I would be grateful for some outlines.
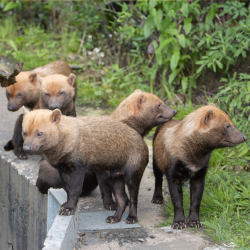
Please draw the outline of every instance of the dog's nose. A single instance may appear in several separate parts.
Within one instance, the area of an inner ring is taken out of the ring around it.
[[[53,110],[58,108],[57,105],[51,105],[50,108],[50,110]]]
[[[23,150],[27,152],[30,152],[31,150],[31,146],[25,146],[27,145],[23,146]]]
[[[15,111],[16,110],[14,106],[12,105],[8,105],[8,110],[11,111]]]

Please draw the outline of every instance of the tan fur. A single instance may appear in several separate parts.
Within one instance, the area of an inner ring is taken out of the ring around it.
[[[49,150],[53,148],[58,154],[49,153],[49,158],[52,165],[57,163],[58,159],[62,156],[76,150],[76,154],[79,156],[84,155],[88,157],[83,161],[89,160],[92,162],[104,161],[104,165],[111,165],[111,161],[117,161],[115,158],[111,159],[109,157],[118,150],[117,146],[120,145],[119,151],[127,155],[130,155],[130,146],[139,141],[144,145],[146,145],[136,131],[111,118],[105,117],[81,117],[75,118],[73,117],[61,116],[61,120],[58,124],[52,124],[51,118],[51,114],[57,110],[53,111],[40,109],[40,110],[31,111],[24,115],[23,125],[22,126],[28,137],[34,135],[40,131],[46,133],[46,143],[44,146],[44,150]],[[131,140],[121,144],[124,136],[124,131],[130,132],[128,136]],[[98,154],[99,156],[92,157],[93,154]],[[75,147],[80,144],[80,149]],[[116,140],[114,136],[119,137],[119,141],[116,137]],[[102,123],[106,120],[106,124]],[[131,155],[131,159],[135,156]],[[138,148],[139,152],[142,149]],[[134,138],[135,142],[131,139]],[[141,156],[137,155],[136,158]],[[95,142],[94,144],[90,142]]]
[[[73,86],[75,81],[75,75],[71,74],[67,77],[63,75],[57,74],[53,74],[42,78],[42,81],[40,91],[40,96],[39,101],[35,107],[33,108],[36,109],[54,109],[53,105],[60,109],[64,115],[68,115],[75,116],[75,108],[73,100],[75,95],[75,90]],[[72,109],[74,113],[73,115],[72,113]]]
[[[64,61],[54,61],[44,66],[36,68],[31,72],[34,72],[43,77],[54,74],[61,74],[67,76],[69,76],[72,72],[72,71],[69,65]]]
[[[33,108],[38,101],[40,93],[40,85],[41,81],[39,76],[44,77],[53,74],[60,74],[68,76],[72,73],[71,69],[67,63],[63,61],[56,61],[46,65],[42,67],[39,67],[31,71],[24,71],[19,73],[16,77],[17,82],[14,84],[6,88],[6,93],[8,100],[8,106],[10,111],[15,111],[24,105],[29,108]],[[30,81],[32,80],[30,77],[32,74],[37,76],[35,81]],[[19,96],[22,95],[22,97]]]
[[[25,114],[22,126],[23,128],[24,149],[35,154],[42,154],[45,160],[60,171],[60,175],[62,179],[62,185],[68,195],[68,199],[66,203],[61,206],[60,214],[67,215],[74,214],[78,198],[81,193],[84,175],[88,170],[100,175],[105,179],[110,178],[118,188],[114,188],[114,192],[118,203],[118,208],[116,214],[107,218],[112,222],[118,222],[120,219],[126,206],[125,191],[125,184],[127,185],[130,193],[130,211],[127,219],[127,223],[135,223],[137,220],[137,202],[139,186],[142,176],[148,161],[148,151],[147,146],[143,139],[135,130],[113,118],[107,117],[82,117],[78,118],[62,116],[60,110],[57,109],[53,111],[45,110],[35,110]]]
[[[171,120],[172,118],[178,112],[173,109],[167,106],[160,98],[155,95],[151,93],[143,92],[138,89],[135,91],[119,104],[115,111],[109,116],[123,122],[129,126],[135,129],[141,136],[145,136],[152,128],[159,125]]]
[[[132,116],[140,116],[142,115],[139,106],[141,104],[145,110],[148,106],[154,106],[159,103],[164,104],[162,100],[158,97],[155,95],[151,93],[143,92],[141,90],[137,89],[125,99],[121,102],[115,110],[115,111],[109,116],[118,120],[122,120]],[[138,102],[142,101],[141,102],[141,103]]]
[[[74,94],[74,90],[73,86],[68,83],[68,76],[66,76],[59,74],[53,74],[42,79],[41,89],[42,93],[48,93],[52,96],[57,96],[59,93],[59,91],[64,91],[71,94],[70,95],[72,96],[73,99]]]

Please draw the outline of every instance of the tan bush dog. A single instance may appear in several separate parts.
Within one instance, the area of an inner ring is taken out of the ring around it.
[[[199,211],[205,183],[205,178],[211,154],[214,149],[235,146],[243,142],[247,139],[234,125],[226,113],[225,113],[213,104],[202,107],[192,112],[181,121],[173,120],[163,125],[156,130],[153,142],[153,166],[155,178],[155,189],[152,201],[154,203],[163,203],[162,188],[162,178],[164,173],[167,179],[171,198],[174,208],[174,218],[172,226],[175,229],[183,229],[186,225],[183,208],[183,202],[182,185],[184,181],[190,179],[190,212],[187,222],[187,226],[192,227],[201,227],[199,215]]]
[[[146,134],[154,127],[165,122],[169,121],[177,112],[173,109],[164,104],[156,95],[138,90],[136,90],[119,104],[115,111],[109,116],[121,121],[134,129],[142,136]],[[112,179],[107,179],[103,180],[101,176],[98,175],[98,183],[97,181],[96,174],[88,171],[85,176],[81,196],[85,196],[95,189],[99,183],[103,199],[104,207],[108,210],[117,210],[117,204],[113,201],[112,194]],[[50,187],[57,188],[61,188],[62,184],[57,169],[50,167],[46,164],[41,164],[40,166],[39,173],[36,185],[42,193],[46,193]]]
[[[62,61],[55,61],[43,66],[35,69],[31,71],[23,71],[19,73],[16,77],[17,82],[14,84],[6,88],[6,94],[8,101],[7,107],[9,111],[16,111],[23,106],[25,106],[31,109],[36,105],[39,99],[40,95],[40,81],[38,75],[43,77],[54,74],[60,74],[68,76],[72,73],[70,66],[66,62]],[[74,86],[76,89],[76,84]]]
[[[43,78],[43,77],[38,76],[40,83],[41,81],[40,96],[38,103],[32,109],[54,109],[59,108],[64,115],[72,116],[76,116],[75,108],[73,98],[74,100],[75,92],[74,86],[75,80],[75,75],[71,73],[68,77],[58,74],[50,75]],[[5,150],[10,150],[14,149],[14,153],[18,158],[23,160],[28,158],[27,154],[23,151],[22,124],[23,118],[22,114],[17,120],[15,125],[13,137],[4,147]]]
[[[113,191],[118,204],[118,208],[115,214],[107,218],[108,222],[114,223],[119,221],[126,207],[126,201],[124,197],[126,183],[130,196],[130,208],[126,223],[135,223],[137,220],[137,203],[139,187],[142,176],[148,162],[148,149],[146,144],[140,135],[134,130],[121,122],[109,117],[84,117],[76,118],[61,115],[61,111],[57,109],[53,111],[47,110],[36,110],[29,112],[24,109],[23,132],[24,143],[23,147],[25,151],[31,154],[40,154],[54,167],[58,169],[63,183],[63,187],[67,193],[67,202],[62,205],[59,212],[62,215],[69,215],[75,213],[77,202],[82,190],[85,172],[88,170],[101,175],[105,178],[113,177]]]

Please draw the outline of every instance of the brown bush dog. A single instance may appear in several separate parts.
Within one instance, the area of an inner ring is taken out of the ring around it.
[[[68,77],[58,74],[50,75],[43,78],[43,77],[38,76],[39,80],[41,83],[40,92],[39,90],[40,96],[38,103],[32,109],[54,109],[59,108],[64,115],[71,116],[76,116],[74,101],[73,101],[75,94],[74,84],[75,82],[75,75],[71,73]],[[15,125],[13,138],[4,146],[4,150],[9,150],[14,149],[14,153],[18,158],[23,160],[28,158],[27,154],[23,151],[23,147],[22,128],[23,114],[17,120]]]
[[[177,114],[177,111],[167,106],[160,98],[155,95],[151,93],[143,92],[141,90],[137,89],[130,95],[120,103],[113,113],[109,116],[118,120],[119,120],[135,130],[143,137],[154,127],[169,121]],[[103,200],[103,204],[106,210],[116,210],[117,204],[113,201],[112,194],[112,179],[103,180],[102,177],[97,174],[97,177]],[[87,194],[92,191],[91,188],[95,188],[95,185],[89,186],[83,185],[83,192]],[[93,175],[91,179],[94,179]]]
[[[135,223],[137,220],[137,204],[139,187],[142,176],[148,162],[148,148],[142,137],[134,130],[121,122],[109,117],[82,117],[78,118],[63,116],[60,110],[57,109],[53,111],[47,110],[35,110],[28,113],[24,107],[23,134],[24,143],[23,147],[25,151],[31,154],[41,154],[54,168],[58,169],[64,188],[67,193],[67,202],[62,205],[59,212],[62,215],[69,215],[75,213],[77,202],[82,190],[85,172],[89,170],[102,176],[104,179],[112,177],[113,191],[118,204],[118,208],[115,214],[107,218],[107,222],[114,223],[119,221],[126,207],[125,192],[125,183],[128,187],[130,198],[130,204],[129,215],[126,220],[127,223]]]
[[[239,131],[234,125],[226,113],[225,113],[213,104],[202,107],[192,112],[181,121],[173,120],[157,128],[154,136],[153,145],[153,166],[155,178],[155,189],[152,201],[154,203],[163,203],[162,188],[162,178],[164,173],[167,179],[171,198],[174,208],[174,218],[172,226],[175,229],[183,229],[186,225],[183,208],[183,202],[182,185],[184,181],[190,179],[190,212],[187,222],[187,226],[192,227],[201,227],[199,215],[199,211],[205,183],[205,179],[212,151],[218,148],[233,147],[247,140],[246,136]]]
[[[25,106],[31,109],[36,105],[39,99],[40,95],[40,86],[41,80],[40,82],[39,76],[43,77],[54,74],[60,74],[68,76],[72,73],[70,66],[66,62],[62,61],[55,61],[43,66],[35,69],[31,71],[23,71],[19,73],[16,77],[17,82],[14,84],[6,88],[6,94],[8,101],[7,107],[9,111],[16,111],[23,106]],[[76,90],[76,82],[74,86]]]
[[[158,97],[151,93],[143,92],[140,90],[135,90],[135,91],[119,104],[119,105],[116,109],[110,116],[111,117],[121,121],[136,130],[142,136],[148,133],[149,130],[158,125],[168,121],[172,119],[172,118],[177,112],[173,109],[164,104]],[[81,196],[86,196],[97,187],[99,183],[103,199],[105,209],[110,210],[117,210],[117,204],[113,201],[112,194],[112,178],[103,180],[101,176],[97,175],[97,178],[95,173],[88,171],[85,176],[82,191]],[[59,173],[55,168],[51,168],[45,164],[40,166],[39,175],[37,182],[37,186],[41,192],[45,194],[50,187],[57,188],[61,188],[62,184],[60,180]],[[49,177],[53,176],[53,178]]]

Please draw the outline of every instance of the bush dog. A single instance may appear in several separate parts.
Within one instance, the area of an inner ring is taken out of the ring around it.
[[[52,110],[58,108],[62,111],[62,114],[69,116],[76,116],[75,107],[73,100],[75,94],[75,90],[73,86],[75,82],[75,75],[71,73],[68,77],[58,74],[50,75],[43,78],[43,77],[38,76],[41,82],[40,92],[40,96],[39,100],[33,109],[50,109]],[[23,118],[22,114],[17,120],[15,125],[13,138],[3,148],[8,151],[14,149],[14,154],[20,159],[26,159],[28,158],[27,154],[23,151],[22,124]]]
[[[115,111],[109,116],[121,121],[134,129],[142,136],[146,135],[152,128],[158,125],[168,121],[172,119],[172,117],[178,112],[164,104],[156,95],[138,90],[136,90],[119,104]],[[112,194],[112,180],[107,179],[103,180],[101,176],[97,175],[98,179],[97,182],[96,174],[88,171],[85,176],[81,196],[85,196],[95,189],[99,183],[103,199],[104,207],[108,210],[116,210],[117,204],[113,201]],[[45,164],[42,164],[39,170],[39,175],[37,181],[37,186],[42,193],[46,193],[50,187],[57,188],[61,188],[62,185],[59,174],[57,170],[51,168]]]
[[[171,108],[164,103],[160,98],[155,95],[151,93],[143,92],[141,90],[137,89],[130,95],[120,103],[113,113],[109,116],[118,120],[119,120],[135,130],[143,137],[154,127],[169,121],[177,114],[177,111]],[[97,175],[98,181],[102,196],[105,209],[110,210],[116,210],[117,204],[113,201],[112,194],[112,180],[103,180],[101,176]],[[83,192],[87,193],[93,190],[94,185],[90,186],[83,185]],[[94,177],[91,178],[94,179]]]
[[[155,189],[152,201],[154,203],[163,203],[162,188],[162,178],[164,173],[167,179],[171,198],[174,208],[174,218],[172,226],[175,229],[183,229],[186,225],[183,208],[183,202],[182,185],[184,181],[190,179],[190,212],[187,222],[187,226],[192,227],[201,227],[199,215],[199,210],[204,188],[207,170],[212,151],[217,148],[232,147],[244,142],[247,138],[233,124],[228,115],[211,103],[210,105],[204,106],[192,112],[181,121],[173,120],[161,126],[156,130],[153,142],[153,166],[155,178]]]
[[[109,117],[82,117],[78,118],[65,116],[57,109],[53,111],[47,110],[36,110],[28,112],[24,107],[23,134],[24,141],[23,148],[27,153],[34,154],[40,154],[54,167],[58,169],[63,183],[63,187],[67,193],[67,202],[62,205],[58,214],[65,215],[75,214],[77,202],[82,190],[85,172],[89,170],[102,176],[104,179],[112,177],[113,191],[118,204],[118,208],[115,214],[107,218],[108,222],[115,223],[119,221],[126,207],[125,192],[125,183],[128,187],[130,198],[130,204],[129,215],[126,219],[126,223],[135,223],[137,220],[137,203],[139,187],[142,176],[148,162],[148,148],[142,137],[134,130],[121,122]]]
[[[6,88],[6,95],[8,100],[8,104],[7,106],[9,111],[17,111],[20,107],[25,106],[31,109],[36,105],[39,99],[40,95],[40,87],[41,79],[39,79],[39,76],[43,77],[54,74],[60,74],[68,76],[72,73],[70,66],[66,62],[62,61],[54,61],[42,67],[39,67],[31,71],[24,71],[19,73],[16,77],[17,82],[14,84]],[[76,89],[76,84],[74,86]]]

